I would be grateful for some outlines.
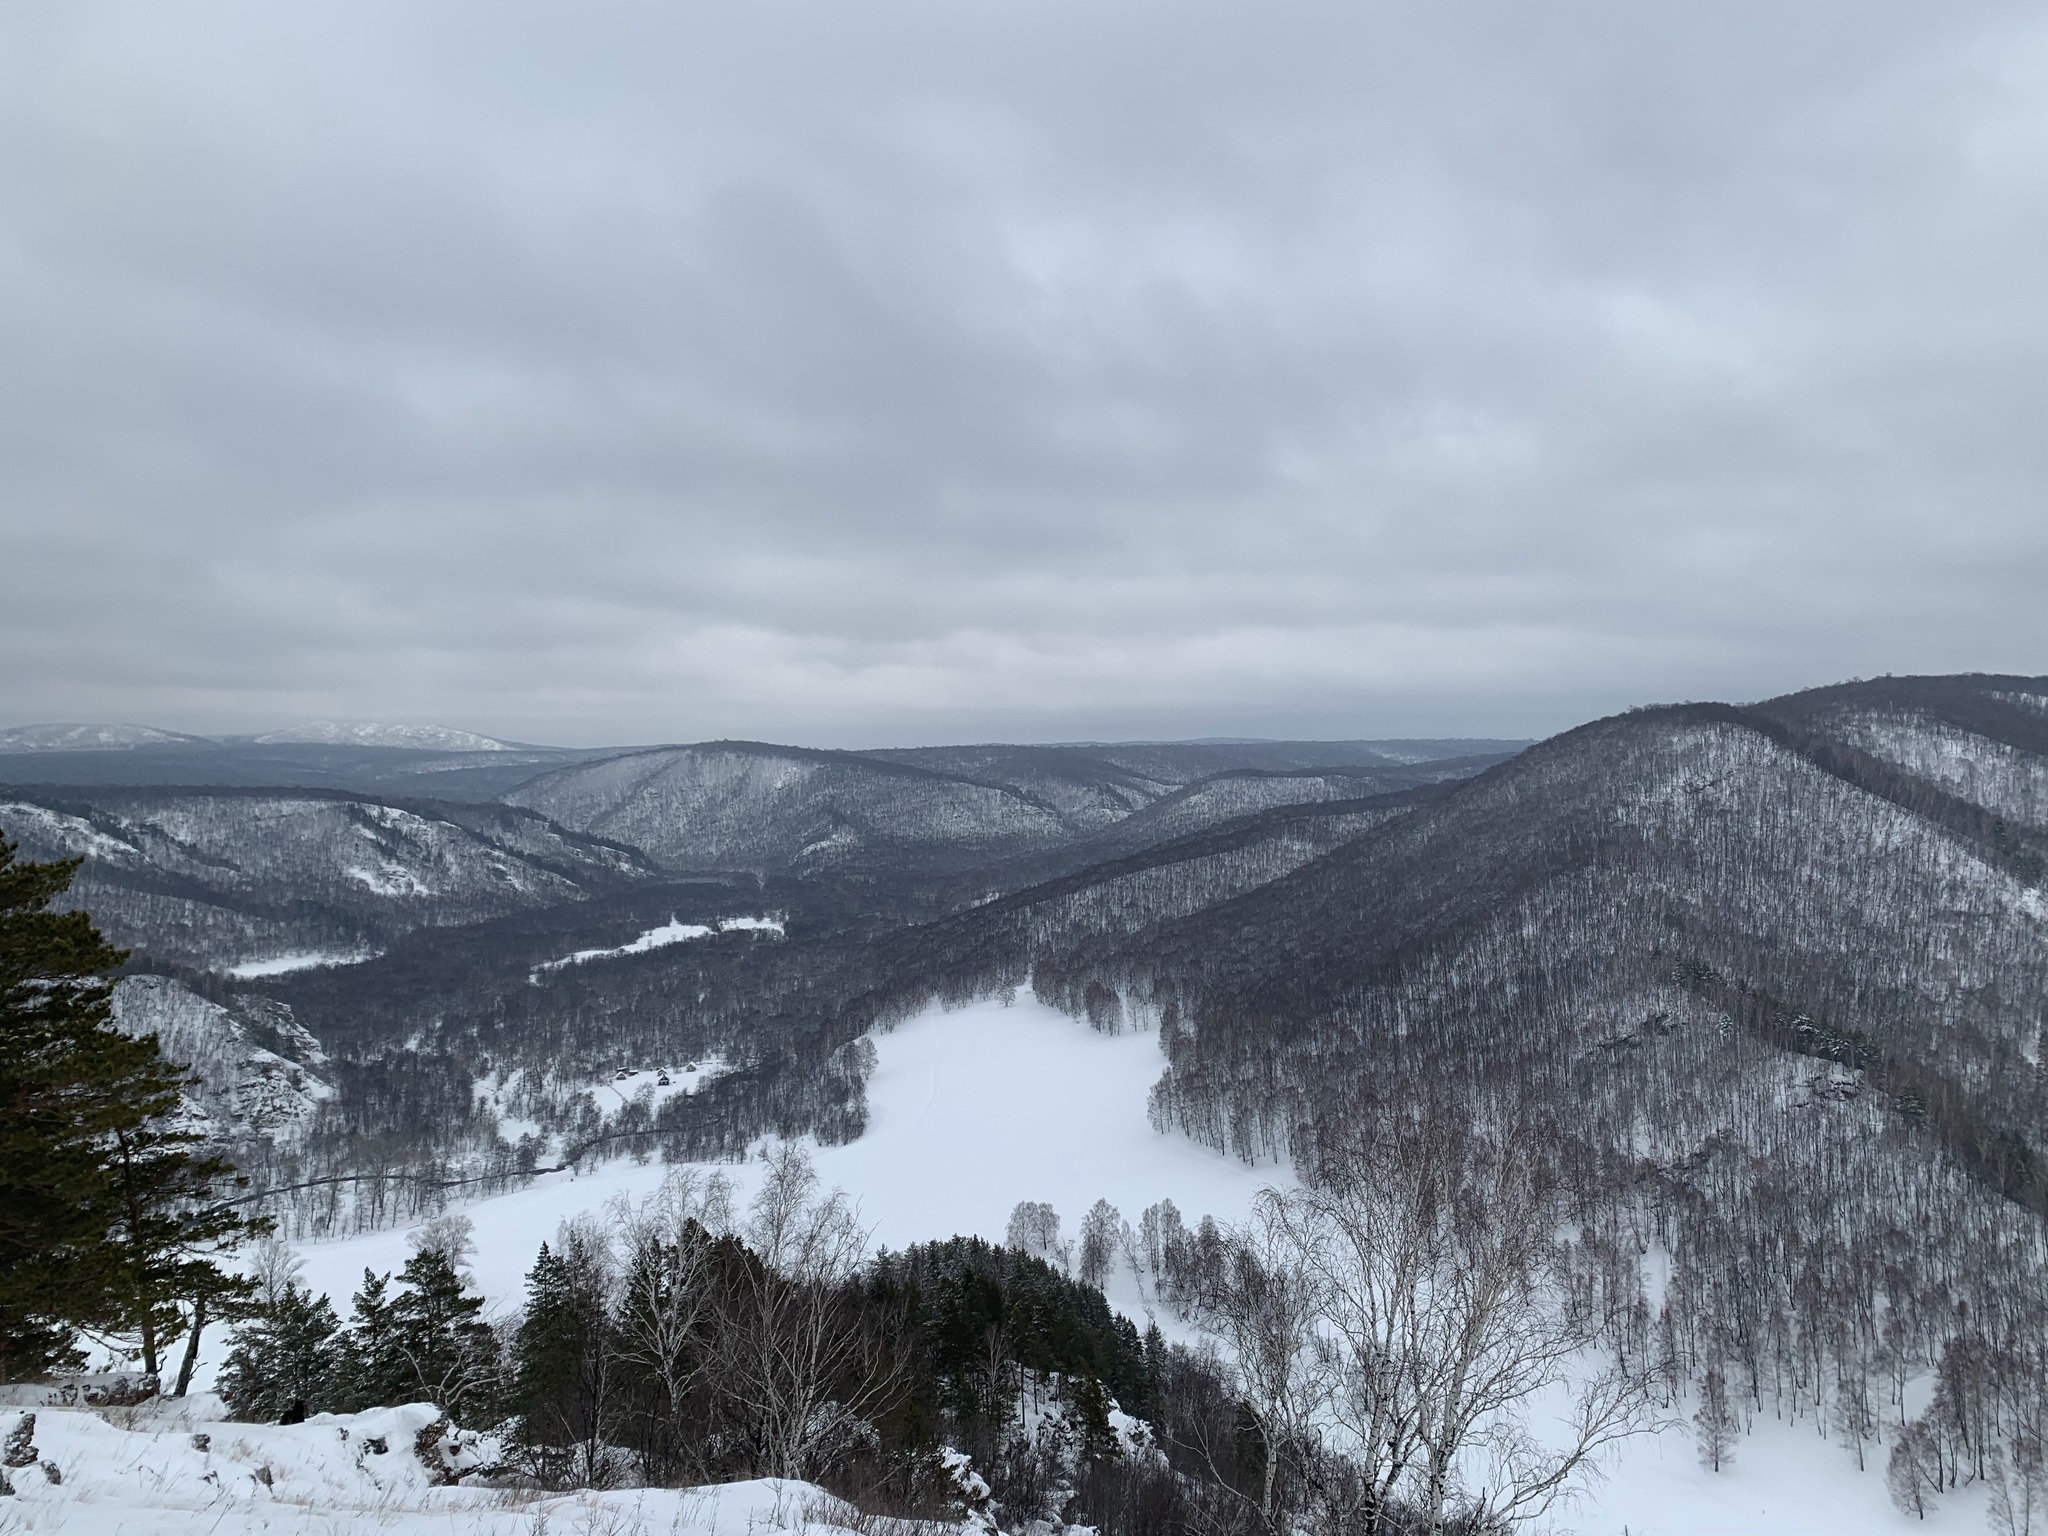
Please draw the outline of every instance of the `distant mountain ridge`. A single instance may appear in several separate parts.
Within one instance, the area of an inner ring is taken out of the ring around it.
[[[143,725],[120,723],[42,723],[0,729],[0,753],[84,751],[125,751],[139,748],[210,744],[212,739]]]
[[[367,722],[318,721],[256,735],[248,739],[259,745],[300,744],[314,743],[371,747],[386,747],[447,752],[500,752],[517,750],[515,744],[464,730],[432,725],[391,725]]]
[[[710,743],[584,748],[531,745],[440,727],[317,723],[254,735],[205,737],[140,726],[25,726],[0,731],[0,783],[27,785],[319,788],[473,801],[493,800],[549,771],[581,763],[715,745]],[[899,763],[1034,792],[1033,782],[1058,796],[1081,784],[1123,792],[1130,808],[1199,777],[1232,770],[1416,765],[1441,758],[1518,750],[1525,742],[1294,742],[1143,744],[1097,748],[1003,745],[885,749],[837,753],[838,758]],[[782,747],[775,750],[797,756],[822,749]]]
[[[1286,773],[1239,764],[1247,749],[1149,747],[1130,765],[1077,749],[1008,746],[916,749],[882,755],[731,741],[618,751],[465,746],[456,732],[324,726],[226,742],[148,740],[127,748],[77,748],[81,727],[47,738],[52,748],[0,757],[0,826],[34,856],[85,858],[76,894],[120,941],[158,959],[204,968],[244,967],[299,953],[374,952],[400,933],[588,900],[660,879],[726,876],[863,879],[944,907],[952,887],[1017,886],[1267,805],[1383,791],[1473,771],[1491,758],[1402,766],[1364,746],[1262,743],[1250,752],[1260,760],[1359,756],[1375,766]],[[391,847],[372,859],[365,837]]]
[[[315,721],[256,734],[196,734],[137,724],[50,723],[0,728],[0,752],[45,751],[103,751],[236,745],[328,744],[454,752],[517,750],[518,745],[464,730],[432,725],[394,725],[369,722]]]

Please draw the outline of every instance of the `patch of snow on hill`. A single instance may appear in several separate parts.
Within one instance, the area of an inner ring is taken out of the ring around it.
[[[1980,1536],[1988,1530],[1983,1485],[1948,1493],[1924,1522],[1898,1513],[1887,1493],[1883,1468],[1888,1446],[1866,1446],[1867,1470],[1858,1472],[1851,1448],[1819,1438],[1811,1422],[1789,1424],[1766,1417],[1757,1418],[1750,1433],[1736,1439],[1733,1463],[1718,1474],[1701,1467],[1689,1425],[1629,1440],[1606,1472],[1557,1523],[1557,1527],[1595,1536],[1825,1536],[1829,1533],[1859,1536]]]
[[[1992,691],[1990,697],[2036,714],[2048,715],[2048,696],[2022,691]]]
[[[371,951],[297,951],[264,958],[247,960],[225,967],[224,974],[240,979],[251,979],[285,974],[307,969],[356,964],[375,958]]]
[[[784,936],[786,929],[786,918],[779,913],[757,917],[743,916],[719,920],[717,925],[720,932],[745,931],[769,933],[777,937]]]
[[[342,872],[380,896],[423,896],[432,894],[431,888],[414,873],[388,862],[380,869],[374,870],[359,866],[348,866]]]
[[[142,852],[133,845],[100,830],[84,818],[30,803],[9,801],[0,804],[0,828],[15,823],[13,840],[20,841],[24,830],[63,849],[67,855],[89,857],[127,865],[143,862]]]
[[[2048,764],[2040,756],[1968,732],[1923,715],[1902,712],[1870,713],[1839,716],[1833,723],[1842,736],[1854,746],[1928,780],[1951,793],[2003,816],[2037,826],[2048,826]]]
[[[582,950],[561,959],[544,962],[534,968],[536,975],[595,960],[642,953],[684,942],[711,937],[714,933],[735,932],[765,933],[779,938],[785,934],[785,919],[780,915],[773,914],[759,917],[739,917],[719,919],[714,925],[688,924],[671,917],[668,923],[645,931],[627,944],[614,947]]]

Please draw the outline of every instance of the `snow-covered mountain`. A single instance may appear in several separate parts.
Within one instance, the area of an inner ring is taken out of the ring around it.
[[[0,753],[126,750],[203,743],[209,739],[137,724],[49,723],[0,729]]]
[[[260,745],[321,744],[412,749],[445,752],[498,752],[518,750],[513,744],[468,731],[433,725],[397,725],[368,722],[314,721],[257,735],[249,739]]]
[[[1141,749],[1141,766],[1125,766],[1097,749],[985,746],[848,753],[722,742],[655,749],[566,767],[537,777],[504,797],[574,828],[630,844],[667,869],[893,873],[989,870],[1010,887],[1228,820],[1262,807],[1378,793],[1470,775],[1497,758],[1304,770],[1268,770],[1213,764],[1234,749]],[[1310,756],[1318,743],[1262,745]]]

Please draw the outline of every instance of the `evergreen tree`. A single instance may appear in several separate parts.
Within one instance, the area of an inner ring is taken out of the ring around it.
[[[339,1369],[339,1394],[344,1410],[357,1410],[406,1402],[415,1398],[413,1379],[398,1339],[398,1329],[388,1291],[391,1276],[380,1276],[365,1268],[363,1287],[353,1298],[351,1323],[342,1341]]]
[[[389,1337],[403,1386],[393,1401],[430,1401],[456,1417],[489,1416],[499,1393],[499,1345],[493,1329],[482,1318],[483,1298],[468,1291],[448,1253],[431,1247],[414,1254],[398,1275],[405,1288],[388,1304]]]
[[[162,1367],[162,1348],[181,1333],[189,1333],[188,1363],[206,1319],[248,1296],[254,1287],[248,1279],[224,1272],[210,1255],[230,1251],[251,1233],[267,1229],[267,1222],[251,1222],[229,1207],[207,1203],[214,1191],[235,1177],[231,1163],[203,1149],[201,1135],[160,1115],[137,1125],[115,1127],[108,1162],[114,1215],[112,1273],[116,1331],[137,1336],[144,1371],[154,1376]]]
[[[188,1078],[161,1056],[156,1038],[127,1035],[111,1024],[112,971],[126,956],[101,937],[85,913],[51,911],[52,903],[68,889],[80,860],[22,864],[0,838],[0,1380],[29,1379],[78,1360],[73,1337],[81,1327],[139,1336],[146,1369],[157,1371],[163,1346],[191,1323],[176,1303],[203,1304],[242,1289],[211,1260],[253,1230],[253,1224],[209,1202],[230,1169],[195,1150],[197,1137],[173,1127]]]
[[[326,1296],[315,1297],[296,1281],[287,1281],[276,1294],[262,1301],[231,1338],[231,1348],[218,1377],[217,1388],[232,1418],[258,1422],[274,1421],[295,1408],[315,1414],[338,1407],[340,1353],[337,1318]]]
[[[545,1242],[527,1279],[525,1310],[512,1344],[512,1368],[507,1407],[519,1420],[517,1435],[549,1482],[589,1478],[606,1441],[614,1395],[612,1379],[617,1353],[607,1302],[604,1268],[571,1233],[559,1253]],[[583,1467],[570,1466],[580,1449]]]

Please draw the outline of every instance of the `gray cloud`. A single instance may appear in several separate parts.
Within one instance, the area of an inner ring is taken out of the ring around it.
[[[223,730],[320,715],[431,720],[528,738],[587,741],[746,735],[825,742],[1099,735],[1533,733],[1649,698],[1743,696],[1885,670],[2048,669],[2048,473],[2048,25],[2023,4],[1457,4],[926,4],[16,7],[0,25],[0,523],[6,546],[0,718],[128,718]]]

